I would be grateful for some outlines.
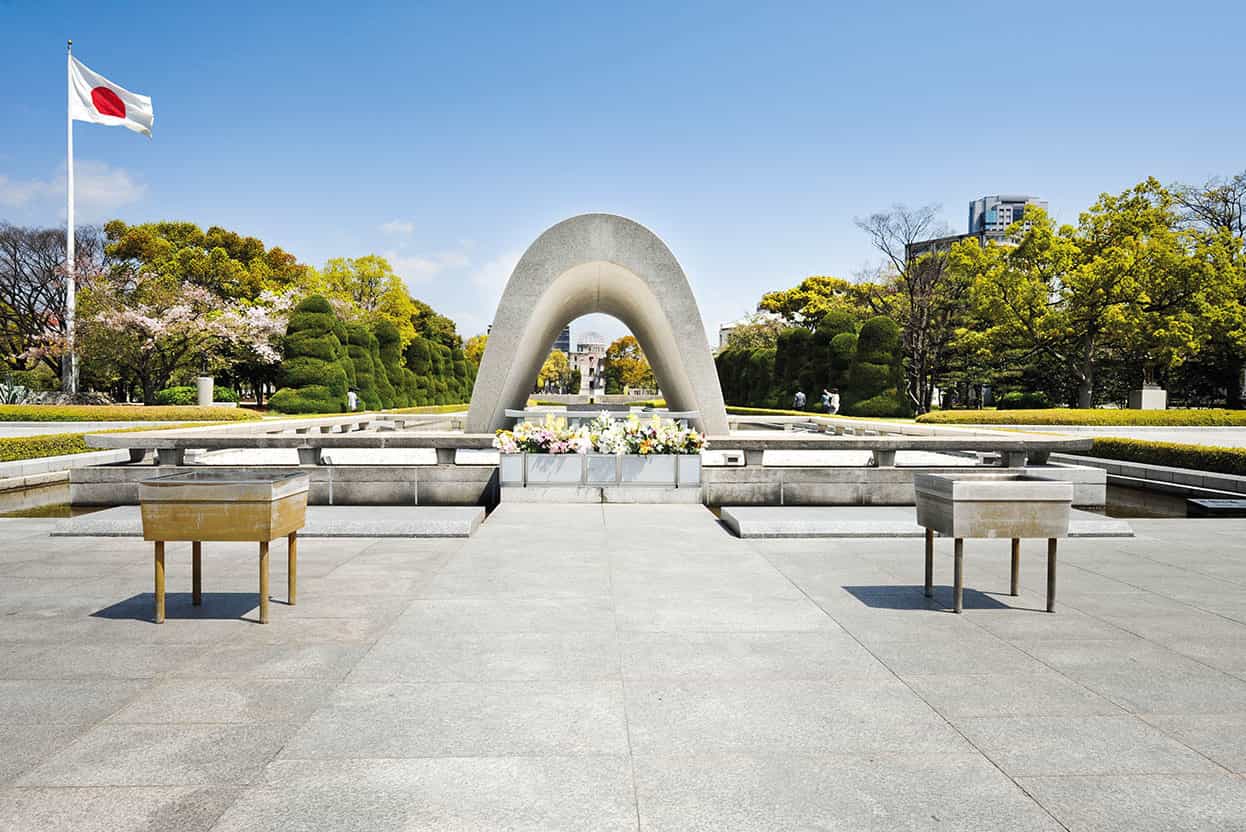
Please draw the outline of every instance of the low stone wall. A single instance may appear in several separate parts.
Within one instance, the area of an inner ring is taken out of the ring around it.
[[[682,489],[679,500],[695,499],[708,505],[914,505],[913,473],[964,473],[965,467],[774,467],[750,466],[703,466],[701,489]],[[501,497],[496,467],[442,463],[434,465],[354,465],[262,466],[267,470],[298,470],[311,474],[310,505],[496,505]],[[72,469],[70,476],[70,500],[75,505],[130,505],[138,503],[138,481],[158,476],[198,469],[202,466],[160,466],[144,465],[112,465]],[[673,502],[653,489],[622,485],[606,493],[599,489],[577,494],[574,488],[507,489],[506,499],[549,502],[603,501]],[[1106,473],[1098,468],[1050,464],[1024,468],[1026,474],[1074,482],[1074,505],[1083,508],[1099,508],[1106,502]],[[243,467],[212,466],[214,470],[247,471]]]
[[[822,468],[750,466],[732,467],[703,467],[702,479],[703,500],[709,505],[784,505],[807,506],[831,505],[915,505],[913,474],[918,473],[965,473],[965,467],[820,467]],[[1026,475],[1070,481],[1074,484],[1074,506],[1082,508],[1100,508],[1106,504],[1106,473],[1091,467],[1049,464],[1026,467]]]
[[[417,466],[381,465],[263,466],[264,470],[291,470],[310,474],[309,505],[496,505],[498,501],[497,468],[492,466],[438,464]],[[70,503],[80,506],[138,505],[138,483],[144,479],[204,469],[198,466],[109,465],[74,469],[70,473]],[[245,473],[255,468],[212,466],[212,470]]]

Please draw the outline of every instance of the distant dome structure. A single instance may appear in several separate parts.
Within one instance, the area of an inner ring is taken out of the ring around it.
[[[599,333],[595,331],[590,331],[576,339],[577,348],[582,351],[588,346],[605,346],[607,343],[606,339]]]

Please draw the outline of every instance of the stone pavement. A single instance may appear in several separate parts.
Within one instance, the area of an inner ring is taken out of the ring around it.
[[[938,542],[936,605],[922,598],[922,546],[907,540],[738,540],[699,506],[503,506],[469,540],[315,539],[301,542],[299,604],[273,606],[271,625],[255,624],[255,557],[249,544],[216,544],[205,551],[205,607],[189,607],[189,546],[169,547],[169,622],[150,624],[151,561],[146,544],[128,538],[49,538],[52,521],[0,520],[0,830],[180,830],[775,830],[1246,830],[1246,520],[1136,520],[1136,538],[1063,542],[1058,613],[1040,613],[1045,586],[1042,542],[1023,545],[1022,597],[1009,598],[1007,541],[966,544],[966,612],[949,614],[950,541]]]

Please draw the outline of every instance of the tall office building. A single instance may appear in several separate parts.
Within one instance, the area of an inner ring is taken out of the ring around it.
[[[1024,219],[1026,207],[1033,206],[1047,211],[1048,203],[1036,197],[1016,195],[996,195],[982,197],[969,203],[969,234],[977,236],[984,242],[988,240],[1003,240],[1007,228],[1013,223]]]
[[[556,338],[551,348],[551,352],[557,350],[567,354],[571,353],[571,335],[569,323]]]
[[[971,201],[969,205],[969,225],[967,233],[960,233],[911,243],[906,246],[906,260],[934,251],[949,249],[954,243],[970,238],[976,238],[983,247],[989,242],[1008,242],[1006,231],[1013,222],[1023,221],[1027,207],[1032,206],[1047,210],[1049,203],[1036,197],[1019,195],[992,195]],[[1030,225],[1026,224],[1022,227],[1028,229]]]

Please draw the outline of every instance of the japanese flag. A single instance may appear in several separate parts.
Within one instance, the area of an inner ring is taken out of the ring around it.
[[[129,91],[93,72],[75,58],[70,57],[68,88],[68,101],[70,119],[113,126],[123,126],[132,131],[145,134],[150,138],[154,117],[151,98]]]

